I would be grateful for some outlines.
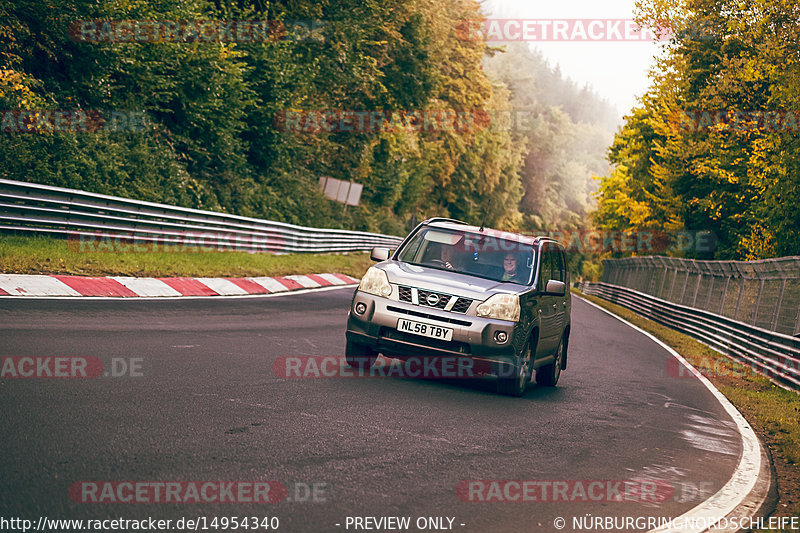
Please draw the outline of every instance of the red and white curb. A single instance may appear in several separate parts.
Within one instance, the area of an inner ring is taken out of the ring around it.
[[[0,297],[134,297],[236,296],[269,294],[307,289],[357,284],[359,280],[343,274],[332,273],[275,277],[204,278],[176,277],[172,278],[132,277],[92,277],[61,275],[32,275],[0,274]]]

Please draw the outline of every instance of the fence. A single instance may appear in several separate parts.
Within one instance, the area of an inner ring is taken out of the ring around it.
[[[355,231],[311,228],[266,220],[134,200],[76,190],[31,183],[0,179],[0,231],[19,231],[48,234],[65,237],[119,239],[137,243],[179,246],[199,243],[207,249],[279,253],[317,253],[363,251],[376,246],[395,247],[402,241],[400,237]]]
[[[702,310],[763,329],[789,335],[800,335],[800,257],[789,257],[748,262],[736,261],[705,261],[654,256],[604,260],[602,281],[608,284],[630,288],[666,301],[688,307]]]

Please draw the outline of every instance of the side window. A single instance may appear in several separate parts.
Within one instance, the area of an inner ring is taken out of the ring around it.
[[[547,283],[552,277],[552,258],[553,254],[550,245],[546,244],[542,247],[541,263],[541,267],[539,279],[539,290],[543,291]]]
[[[564,262],[564,255],[561,250],[556,248],[557,249],[553,249],[551,253],[553,261],[553,270],[552,279],[558,280],[566,283],[566,270]]]

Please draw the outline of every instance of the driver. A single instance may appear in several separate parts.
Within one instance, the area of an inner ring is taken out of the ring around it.
[[[440,245],[440,256],[441,264],[446,268],[453,271],[454,267],[452,263],[454,256],[454,251],[452,246]]]

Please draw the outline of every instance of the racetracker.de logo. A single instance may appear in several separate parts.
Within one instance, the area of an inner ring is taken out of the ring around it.
[[[380,358],[371,368],[354,368],[348,365],[344,357],[340,356],[285,356],[277,358],[273,364],[273,373],[279,378],[309,379],[332,378],[377,378],[384,377],[442,379],[442,378],[463,379],[482,377],[491,371],[490,365],[469,358],[456,356],[426,357],[411,356],[404,360]]]
[[[96,378],[104,374],[104,364],[102,360],[96,357],[72,356],[9,356],[1,358],[0,367],[0,379],[51,378]]]
[[[40,109],[36,110],[0,110],[0,132],[5,133],[51,134],[58,133],[142,132],[154,128],[148,117],[143,111],[117,110],[53,110]]]
[[[666,119],[670,128],[673,132],[696,133],[714,131],[760,133],[798,133],[800,129],[800,111],[789,110],[729,109],[727,110],[677,110],[670,113]]]
[[[283,251],[285,244],[285,238],[276,232],[265,232],[261,234],[238,232],[197,232],[193,231],[175,232],[169,235],[91,233],[77,232],[68,235],[67,243],[70,250],[81,253],[142,253],[149,252],[194,253],[232,251],[255,253],[262,252],[274,252]]]
[[[463,480],[456,486],[456,493],[459,499],[466,502],[584,502],[657,503],[668,501],[674,493],[673,485],[663,480]]]
[[[69,489],[69,498],[76,503],[133,503],[137,504],[160,503],[185,504],[202,503],[278,503],[286,500],[287,490],[283,484],[277,481],[79,481],[72,484]]]
[[[83,20],[73,22],[69,29],[70,37],[77,42],[96,43],[119,42],[123,43],[196,42],[214,42],[263,43],[281,40],[323,40],[326,24],[317,20],[278,21],[274,20]]]
[[[566,41],[575,42],[605,42],[624,41],[651,42],[655,40],[667,41],[673,37],[668,27],[656,28],[643,27],[633,19],[499,19],[492,18],[460,21],[456,27],[456,38],[467,41],[498,42],[533,41],[544,42]]]

